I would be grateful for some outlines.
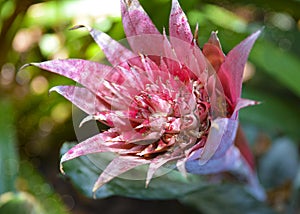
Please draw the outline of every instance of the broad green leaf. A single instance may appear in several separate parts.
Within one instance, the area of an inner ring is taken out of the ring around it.
[[[96,198],[102,198],[114,195],[124,196],[133,198],[144,199],[178,199],[187,204],[195,207],[204,213],[226,213],[230,214],[241,213],[260,213],[271,214],[272,212],[263,202],[259,202],[250,195],[243,186],[230,183],[222,184],[213,184],[209,183],[207,177],[195,175],[188,175],[187,178],[183,177],[179,172],[173,170],[171,172],[159,177],[153,179],[150,183],[149,187],[145,189],[145,181],[141,180],[128,180],[120,178],[116,178],[99,189],[96,194]],[[75,186],[86,196],[91,197],[92,195],[92,187],[101,172],[89,159],[88,157],[84,156],[69,161],[64,164],[64,169],[66,173],[71,179]],[[68,151],[75,143],[65,143],[61,149],[61,153]],[[225,212],[227,208],[229,212]]]
[[[0,103],[0,128],[1,132],[0,137],[0,188],[0,194],[9,191],[15,190],[15,181],[18,171],[19,166],[18,161],[18,157],[16,153],[16,139],[14,127],[14,112],[11,104],[7,100],[2,100]]]
[[[96,193],[96,198],[102,198],[114,195],[126,196],[129,197],[143,199],[174,199],[191,192],[199,190],[208,184],[202,176],[190,175],[186,178],[176,171],[172,170],[172,171],[164,175],[151,180],[149,187],[145,188],[145,180],[129,180],[121,178],[116,178],[99,189]],[[76,187],[84,194],[89,197],[92,197],[92,188],[94,183],[97,179],[101,172],[86,156],[83,156],[64,163],[64,170],[67,176],[69,176]],[[73,143],[65,143],[61,150],[62,154],[76,144]]]
[[[190,205],[194,207],[202,213],[211,214],[242,214],[271,214],[275,213],[266,204],[255,199],[245,191],[241,186],[235,185],[225,184],[220,185],[213,185],[202,188],[201,191],[195,192],[183,197],[180,201],[185,204]]]

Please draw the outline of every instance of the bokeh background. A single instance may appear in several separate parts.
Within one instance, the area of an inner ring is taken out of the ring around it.
[[[60,147],[65,141],[77,141],[72,122],[72,105],[57,94],[47,94],[51,87],[62,84],[73,84],[72,80],[34,68],[19,69],[23,64],[61,58],[81,58],[100,62],[104,60],[104,55],[85,30],[69,31],[71,27],[78,24],[87,24],[105,32],[117,40],[124,38],[124,33],[121,21],[119,0],[67,0],[57,1],[19,0],[0,0],[0,181],[0,213],[3,206],[20,208],[22,214],[27,210],[33,209],[37,213],[135,213],[139,211],[146,213],[205,213],[199,210],[183,205],[176,200],[166,201],[146,201],[119,197],[97,200],[87,198],[74,187],[68,177],[61,175],[59,171]],[[244,109],[240,112],[240,120],[255,156],[260,179],[268,194],[268,205],[280,213],[299,213],[299,196],[300,180],[299,153],[300,133],[299,129],[300,117],[300,0],[265,1],[235,0],[189,0],[185,1],[181,0],[181,4],[193,29],[199,22],[199,44],[201,48],[212,30],[217,30],[225,54],[254,30],[264,28],[262,35],[253,48],[245,70],[243,93],[243,97],[261,101],[261,105]],[[171,0],[140,0],[142,4],[159,30],[168,27],[168,18],[171,4]]]

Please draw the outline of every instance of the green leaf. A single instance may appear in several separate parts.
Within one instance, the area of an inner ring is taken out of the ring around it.
[[[14,127],[13,123],[14,121],[14,117],[13,110],[11,105],[8,101],[4,100],[0,102],[0,128],[1,132],[0,139],[0,173],[0,194],[8,191],[12,191],[15,189],[14,185],[18,170],[19,166],[18,163],[18,159],[15,148],[16,146],[16,139]]]
[[[299,59],[291,53],[285,51],[266,41],[258,41],[254,47],[251,53],[250,58],[257,66],[263,69],[269,74],[276,79],[290,90],[300,97],[300,71],[299,73],[300,64]]]
[[[202,213],[213,214],[242,214],[271,214],[275,213],[265,203],[258,201],[245,191],[241,186],[229,184],[223,184],[219,185],[213,185],[202,188],[201,190],[188,195],[180,200],[183,203],[194,207]]]
[[[249,194],[247,192],[244,187],[232,184],[222,184],[218,185],[209,183],[205,176],[190,175],[186,178],[182,176],[179,172],[173,170],[171,172],[159,177],[153,179],[150,183],[149,187],[145,189],[145,181],[141,180],[128,180],[120,178],[116,178],[99,189],[96,194],[97,199],[110,196],[117,195],[141,199],[180,199],[182,202],[195,207],[204,213],[226,213],[230,214],[241,213],[260,213],[269,214],[273,213],[263,202],[259,202]],[[86,156],[67,161],[64,165],[64,169],[66,173],[71,179],[75,186],[84,194],[90,198],[92,195],[92,187],[101,172]],[[65,143],[61,149],[61,153],[67,152],[75,143]]]
[[[102,198],[114,195],[126,196],[129,197],[143,199],[174,199],[191,192],[200,190],[204,186],[208,185],[208,183],[203,176],[189,175],[185,178],[182,174],[177,171],[173,170],[172,171],[162,176],[155,178],[151,181],[149,186],[145,189],[145,180],[130,180],[122,178],[116,178],[99,189],[96,193],[96,198]],[[99,176],[101,172],[85,155],[84,157],[80,157],[64,163],[64,170],[67,176],[69,176],[76,187],[85,195],[92,198],[92,189],[93,185]],[[61,149],[61,153],[65,153],[70,148],[76,144],[73,143],[65,143]]]
[[[247,24],[246,21],[245,21],[235,14],[231,12],[230,11],[218,6],[208,4],[203,7],[203,13],[207,18],[209,20],[218,26],[222,26],[224,28],[231,30],[235,32],[245,32],[247,28]]]

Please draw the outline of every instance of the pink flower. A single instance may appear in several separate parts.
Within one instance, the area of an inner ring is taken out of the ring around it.
[[[250,165],[234,143],[238,126],[238,110],[244,107],[255,104],[257,102],[241,98],[242,75],[251,48],[261,31],[255,32],[238,45],[225,56],[223,53],[216,32],[212,33],[210,38],[201,51],[196,42],[198,28],[193,36],[188,21],[177,0],[173,0],[169,23],[169,38],[158,31],[137,0],[121,0],[122,17],[125,31],[131,50],[127,49],[104,33],[87,27],[91,35],[103,51],[112,66],[101,64],[95,62],[78,59],[53,60],[39,63],[30,64],[67,77],[79,83],[83,86],[58,86],[50,89],[59,93],[85,112],[90,115],[83,122],[90,120],[97,120],[111,128],[78,144],[61,157],[61,163],[77,157],[94,153],[111,152],[119,155],[111,161],[94,185],[94,192],[104,184],[123,173],[140,165],[149,164],[146,182],[147,186],[157,169],[169,162],[176,162],[177,167],[182,173],[207,174],[218,173],[224,171],[242,170],[251,185],[258,185]]]

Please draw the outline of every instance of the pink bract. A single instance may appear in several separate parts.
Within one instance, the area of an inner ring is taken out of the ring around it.
[[[198,46],[186,17],[177,0],[173,0],[169,23],[169,38],[164,31],[162,35],[156,28],[137,0],[121,0],[122,19],[124,28],[131,50],[120,44],[104,33],[91,28],[87,27],[91,35],[103,51],[112,66],[80,59],[64,59],[29,64],[65,76],[77,82],[83,86],[58,86],[50,89],[57,92],[66,98],[89,115],[83,122],[90,120],[96,120],[108,126],[108,130],[98,134],[78,144],[62,156],[61,163],[77,157],[94,153],[111,152],[119,155],[111,161],[95,183],[93,190],[94,192],[103,185],[121,174],[140,165],[149,164],[146,180],[147,186],[158,168],[169,162],[177,162],[177,169],[183,173],[204,174],[209,174],[227,171],[238,171],[243,168],[242,172],[247,178],[250,186],[259,187],[252,167],[234,143],[238,126],[238,111],[242,108],[257,102],[241,98],[242,79],[244,67],[253,44],[260,34],[260,31],[255,32],[239,44],[225,56],[216,33],[212,32],[211,36],[201,51]],[[75,26],[79,28],[84,26]]]

